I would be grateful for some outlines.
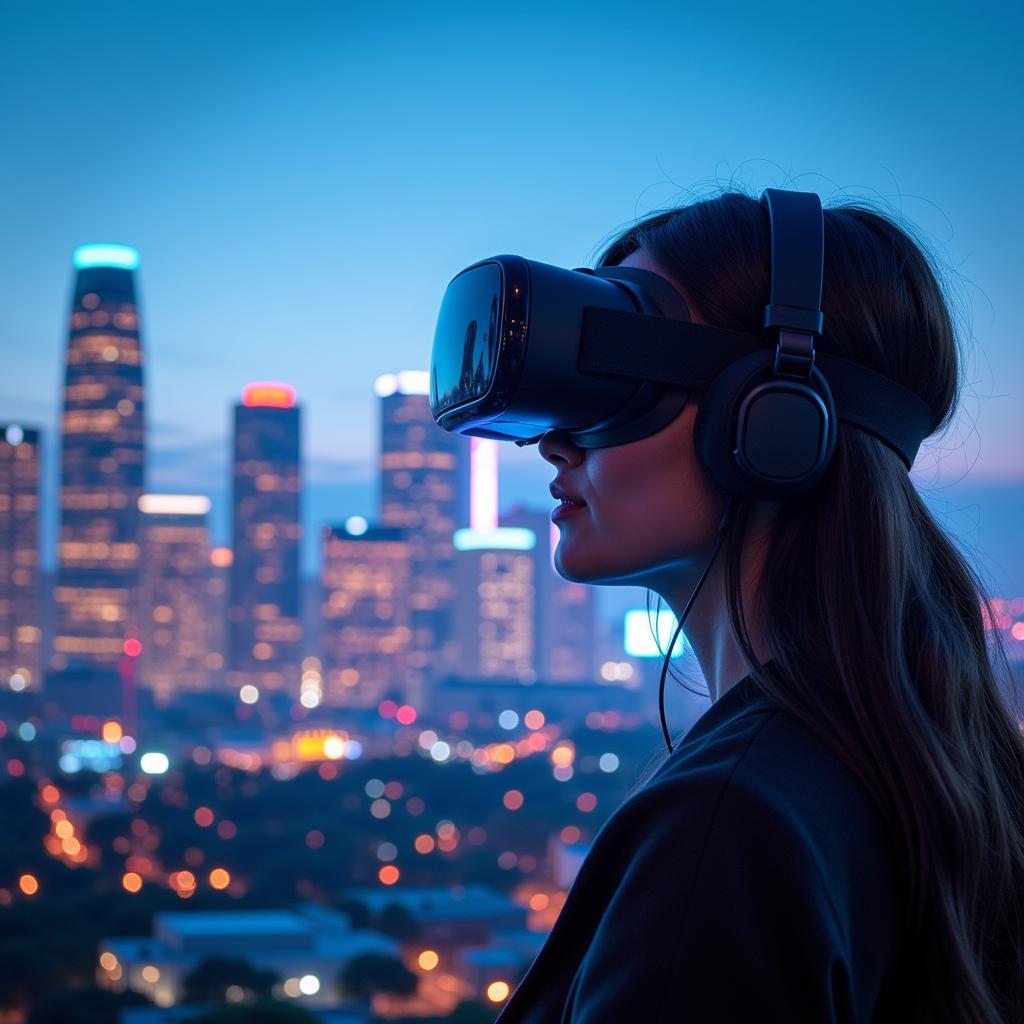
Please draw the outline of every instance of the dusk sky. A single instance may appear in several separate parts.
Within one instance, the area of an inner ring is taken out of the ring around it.
[[[955,429],[921,451],[914,477],[946,510],[961,540],[977,549],[996,586],[1024,589],[1019,525],[1024,521],[1024,317],[1021,313],[1022,15],[1021,4],[601,4],[427,4],[94,2],[4,4],[0,13],[0,91],[4,126],[0,177],[0,293],[3,297],[0,417],[45,428],[52,510],[59,395],[74,247],[87,242],[117,242],[137,247],[150,437],[149,488],[209,493],[215,500],[214,528],[225,538],[230,407],[249,380],[281,379],[296,387],[303,410],[308,499],[306,567],[313,570],[315,533],[322,521],[375,513],[378,408],[372,381],[380,373],[427,367],[437,307],[448,280],[466,264],[499,252],[569,266],[590,262],[607,234],[649,210],[732,183],[756,193],[769,185],[818,191],[825,205],[866,198],[908,217],[943,262],[965,332],[969,388]],[[519,500],[549,508],[546,486],[555,473],[532,448],[502,445],[502,507]],[[54,516],[44,519],[46,558],[52,562]]]

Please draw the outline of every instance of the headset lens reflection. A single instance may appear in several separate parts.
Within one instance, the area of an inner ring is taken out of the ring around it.
[[[432,354],[431,404],[434,411],[443,411],[484,395],[490,386],[499,342],[502,310],[502,272],[498,263],[486,263],[470,269],[457,276],[448,287],[443,298],[435,333]]]

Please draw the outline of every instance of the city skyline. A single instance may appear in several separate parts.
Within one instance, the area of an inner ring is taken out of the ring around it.
[[[1019,165],[1023,134],[1009,129],[1021,9],[925,16],[900,5],[861,4],[857,17],[796,3],[772,12],[748,1],[726,11],[651,8],[644,12],[524,4],[499,29],[483,11],[451,14],[399,4],[395,18],[318,3],[246,11],[241,44],[235,7],[182,4],[148,10],[109,0],[90,10],[63,4],[58,27],[31,9],[6,9],[0,46],[0,93],[10,96],[10,131],[21,140],[0,168],[7,241],[0,254],[0,278],[14,296],[0,338],[6,362],[0,397],[5,419],[43,428],[44,505],[55,484],[56,397],[72,251],[87,242],[121,242],[141,252],[141,312],[147,327],[151,490],[209,493],[213,534],[224,543],[230,406],[248,380],[287,380],[308,408],[305,444],[312,535],[323,522],[373,513],[374,379],[381,373],[425,369],[439,300],[450,277],[474,260],[507,251],[563,266],[583,265],[610,231],[650,209],[731,181],[754,192],[770,185],[814,189],[829,203],[861,197],[906,215],[953,273],[954,298],[967,328],[964,413],[938,451],[926,444],[918,476],[926,483],[965,479],[988,489],[979,514],[1006,522],[1024,515],[1024,470],[1016,447],[1023,432],[1024,362],[1018,357],[1021,320],[1016,298],[1022,213],[1004,200],[1003,169]],[[501,504],[545,500],[551,469],[535,451],[504,445]],[[517,58],[516,102],[531,115],[524,145],[509,159],[506,124],[496,114],[507,97],[507,76],[471,73],[472,55],[496,50]],[[97,100],[118,110],[118,160],[99,163],[65,158],[92,146]],[[593,91],[627,53],[642,53],[621,89]],[[43,519],[43,564],[53,566],[54,523]],[[316,547],[304,547],[304,572],[314,574]],[[863,75],[865,51],[886,74]],[[113,45],[116,62],[88,60]],[[1024,586],[1024,564],[1011,577]],[[956,123],[957,145],[944,144]]]

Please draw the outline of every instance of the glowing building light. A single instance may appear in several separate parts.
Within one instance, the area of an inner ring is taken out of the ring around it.
[[[242,702],[248,704],[255,704],[259,698],[259,692],[257,687],[251,684],[245,684],[240,688],[239,697]]]
[[[225,868],[214,868],[209,875],[209,882],[212,888],[219,890],[226,889],[231,882],[230,874]]]
[[[123,648],[124,654],[131,658],[136,658],[142,653],[143,647],[142,643],[138,639],[130,638],[124,641]]]
[[[662,610],[656,614],[657,632],[658,643],[651,628],[646,608],[626,611],[624,621],[624,647],[627,655],[638,658],[653,657],[661,657],[671,641],[677,625],[676,617],[670,610]],[[684,631],[677,639],[671,657],[678,657],[691,648]]]
[[[368,522],[364,517],[356,515],[348,517],[344,523],[345,530],[351,535],[356,536],[365,534],[368,528]]]
[[[470,527],[475,531],[486,532],[496,530],[498,523],[498,440],[476,437],[470,437],[470,456]]]
[[[320,981],[316,976],[311,974],[300,977],[299,984],[299,989],[302,994],[307,995],[312,995],[317,993],[320,988]]]
[[[532,550],[536,544],[536,536],[531,529],[517,527],[498,527],[491,531],[481,532],[469,527],[456,530],[453,535],[453,544],[456,550],[502,549],[509,550]]]
[[[140,759],[140,765],[141,769],[144,773],[153,775],[166,773],[169,768],[169,760],[167,756],[160,752],[147,752],[142,755]]]
[[[396,393],[407,395],[429,395],[429,371],[401,371],[397,374],[382,374],[375,379],[374,386],[374,392],[379,397],[386,397]]]
[[[201,495],[167,494],[143,494],[138,500],[138,509],[145,514],[166,515],[205,515],[211,509],[211,502],[208,497]]]
[[[83,245],[76,248],[73,254],[73,263],[76,269],[84,269],[94,267],[112,267],[133,270],[139,266],[140,258],[138,251],[126,245],[97,243]]]
[[[24,439],[24,432],[22,427],[13,424],[8,426],[5,431],[5,441],[13,447],[21,444]]]
[[[508,996],[511,990],[509,984],[503,981],[494,981],[487,986],[487,996],[489,1000],[496,1003],[505,1000]]]
[[[290,408],[294,406],[296,401],[296,391],[289,385],[276,382],[258,382],[248,384],[242,389],[242,404],[247,407]]]
[[[231,566],[233,561],[233,554],[232,549],[225,547],[216,547],[211,550],[210,557],[211,564],[218,568],[226,568]]]

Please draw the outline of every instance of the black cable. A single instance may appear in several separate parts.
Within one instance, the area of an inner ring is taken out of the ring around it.
[[[660,676],[659,693],[659,707],[662,726],[669,753],[673,751],[666,720],[664,705],[664,688],[667,669],[673,648],[690,610],[704,582],[733,522],[738,499],[730,495],[719,526],[715,548],[702,574],[681,615],[664,660]]]

